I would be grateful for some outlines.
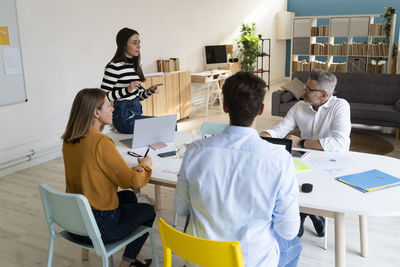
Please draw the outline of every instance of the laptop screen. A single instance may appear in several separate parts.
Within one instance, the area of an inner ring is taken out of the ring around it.
[[[286,149],[290,154],[292,150],[292,140],[288,139],[279,138],[265,137],[260,137],[263,139],[271,143],[279,145],[284,145]]]
[[[136,148],[145,147],[151,144],[161,141],[165,143],[171,143],[173,142],[176,124],[177,115],[175,114],[173,115],[163,116],[143,119],[135,120],[135,124],[133,134],[133,141],[132,148]]]

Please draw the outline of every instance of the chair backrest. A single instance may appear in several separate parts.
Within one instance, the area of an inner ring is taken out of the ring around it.
[[[99,254],[101,250],[105,252],[105,248],[101,239],[101,235],[87,199],[84,195],[79,194],[63,193],[55,190],[45,183],[41,183],[39,187],[43,206],[46,219],[49,225],[50,234],[55,234],[54,222],[56,224],[68,232],[85,236],[89,236],[97,253]]]
[[[160,218],[158,223],[164,252],[164,266],[171,266],[171,251],[182,258],[194,264],[207,267],[207,266],[232,267],[243,267],[244,265],[239,241],[215,241],[194,237],[178,231],[169,225],[161,218]]]
[[[200,129],[201,134],[204,134],[217,135],[223,132],[227,125],[229,124],[222,123],[210,122],[203,122],[201,126],[201,131]]]

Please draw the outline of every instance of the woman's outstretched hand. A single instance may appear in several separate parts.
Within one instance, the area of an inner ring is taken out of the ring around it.
[[[161,83],[159,84],[154,85],[149,88],[153,93],[157,93],[158,94],[160,89],[157,87],[164,85]]]

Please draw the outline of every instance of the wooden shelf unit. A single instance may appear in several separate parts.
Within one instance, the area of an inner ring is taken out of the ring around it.
[[[318,67],[333,72],[352,72],[375,73],[389,73],[391,68],[391,64],[396,16],[395,14],[393,18],[391,34],[387,43],[373,44],[373,41],[378,38],[383,39],[387,37],[383,35],[381,24],[374,22],[381,14],[371,14],[367,15],[316,16],[302,17],[293,17],[293,28],[291,58],[290,66],[291,72],[298,71],[308,71],[314,67]],[[382,67],[379,63],[384,63]]]

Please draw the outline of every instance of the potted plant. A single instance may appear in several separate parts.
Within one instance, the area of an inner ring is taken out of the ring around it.
[[[391,33],[393,16],[395,13],[395,9],[394,9],[390,6],[386,7],[385,6],[385,11],[383,14],[379,15],[384,18],[385,22],[384,23],[383,29],[387,38],[389,38],[389,37]]]
[[[392,59],[392,68],[391,72],[392,74],[396,74],[397,64],[398,55],[399,43],[397,42],[393,44]]]
[[[238,54],[239,60],[242,66],[243,71],[254,71],[254,63],[256,62],[259,51],[258,43],[259,39],[255,33],[256,29],[255,27],[255,23],[252,23],[251,26],[243,23],[242,25],[240,38],[237,40]]]

